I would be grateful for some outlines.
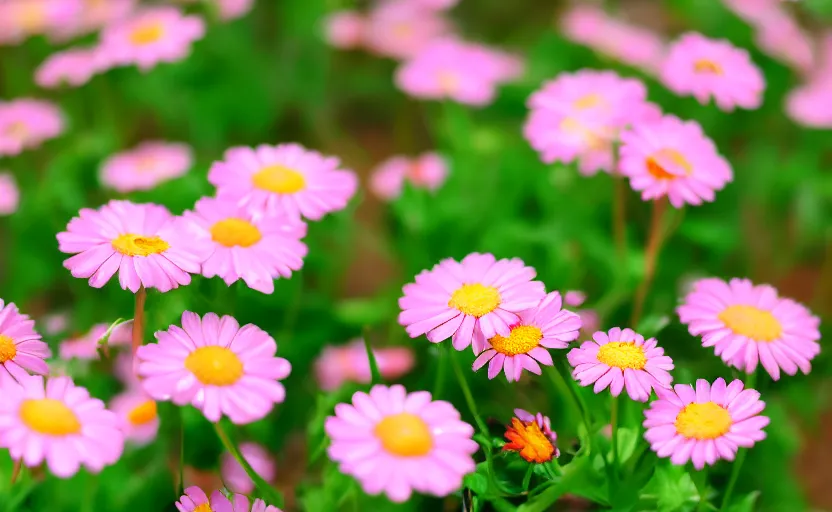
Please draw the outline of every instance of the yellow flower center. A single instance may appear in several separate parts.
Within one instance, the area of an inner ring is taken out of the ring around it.
[[[204,503],[204,504],[199,505],[195,508],[193,512],[213,512],[213,510],[208,503]]]
[[[684,407],[677,415],[675,425],[677,432],[685,438],[698,440],[715,439],[725,434],[729,431],[733,421],[728,411],[723,407],[713,402],[691,403]]]
[[[576,119],[571,117],[565,117],[560,124],[560,129],[569,134],[580,136],[588,150],[593,150],[598,151],[607,149],[610,141],[601,134],[589,129],[582,123]]]
[[[518,452],[522,458],[529,462],[544,463],[551,460],[555,452],[555,448],[550,440],[542,431],[536,422],[523,422],[517,418],[512,418],[512,422],[505,434],[506,439],[511,441],[503,446],[503,451],[514,451]]]
[[[387,416],[376,425],[374,432],[385,450],[391,454],[404,457],[413,457],[427,455],[433,446],[433,439],[429,428],[425,421],[418,416],[410,413],[405,412]]]
[[[137,426],[146,424],[156,419],[157,417],[157,405],[155,401],[151,400],[148,400],[133,408],[128,414],[127,418],[130,423]]]
[[[646,163],[648,172],[658,179],[663,179],[672,180],[679,176],[669,172],[659,163],[659,160],[669,160],[682,167],[685,171],[686,175],[691,175],[693,168],[689,161],[677,150],[665,148],[648,157]]]
[[[441,90],[448,94],[452,93],[458,89],[459,83],[459,77],[455,72],[451,71],[440,71],[437,76],[437,81],[439,86]]]
[[[111,242],[112,248],[122,254],[128,256],[147,256],[162,253],[167,250],[170,246],[167,242],[156,236],[146,236],[131,234],[122,234]]]
[[[527,353],[538,345],[543,336],[541,329],[535,326],[518,325],[513,328],[508,338],[497,335],[488,341],[497,352],[510,356]]]
[[[19,411],[20,418],[29,428],[41,434],[53,436],[64,436],[80,433],[82,427],[75,413],[60,400],[45,398],[47,399],[28,399],[23,401]]]
[[[213,345],[198,348],[186,358],[184,365],[200,382],[206,385],[223,386],[231,385],[238,381],[243,375],[243,364],[234,352],[227,348]]]
[[[262,236],[258,228],[251,223],[242,219],[234,218],[228,218],[215,223],[210,230],[212,238],[214,241],[226,247],[232,247],[236,246],[249,247],[255,244],[261,240]]]
[[[304,176],[298,172],[282,165],[277,164],[265,167],[253,175],[252,179],[253,185],[257,188],[270,192],[281,194],[291,194],[296,193],[304,189],[306,185]]]
[[[158,22],[149,22],[141,25],[133,30],[129,37],[131,43],[138,45],[145,45],[154,43],[160,40],[164,34],[164,26]]]
[[[746,337],[755,341],[762,341],[771,342],[781,337],[783,329],[781,324],[778,320],[771,312],[747,305],[731,305],[721,312],[718,317],[726,326],[737,334]]]
[[[44,8],[45,3],[41,2],[20,2],[20,9],[17,14],[17,25],[28,33],[40,32],[45,26],[46,16]]]
[[[582,110],[589,109],[595,107],[605,106],[606,102],[602,96],[596,93],[590,93],[579,98],[573,102],[573,107],[577,109]]]
[[[647,360],[643,347],[635,344],[635,342],[612,342],[602,345],[599,349],[597,356],[598,361],[608,366],[623,369],[629,368],[636,370],[641,370],[645,367]]]
[[[0,335],[0,364],[4,363],[10,360],[14,359],[17,353],[16,345],[11,337],[4,335]]]
[[[723,70],[721,66],[715,62],[711,60],[707,59],[700,59],[694,62],[694,68],[695,72],[700,73],[706,73],[719,75],[723,75]]]
[[[29,131],[28,127],[26,123],[22,121],[15,121],[8,124],[5,129],[4,132],[6,135],[19,141],[26,141],[29,135]]]
[[[453,293],[448,303],[448,306],[456,309],[465,314],[479,318],[495,310],[501,304],[501,298],[498,289],[492,286],[487,286],[477,283],[473,284],[464,284]]]

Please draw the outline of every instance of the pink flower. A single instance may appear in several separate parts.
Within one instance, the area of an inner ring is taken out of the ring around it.
[[[211,495],[210,499],[199,487],[193,486],[185,489],[185,493],[175,505],[179,512],[281,512],[277,507],[270,505],[266,505],[264,501],[256,498],[252,504],[245,495],[239,494],[232,495],[232,500],[227,499],[220,491],[214,491]]]
[[[60,252],[76,254],[63,262],[75,278],[89,278],[90,287],[101,288],[118,270],[120,287],[135,293],[142,287],[155,288],[163,292],[191,283],[190,273],[198,273],[207,255],[197,250],[193,243],[195,236],[188,225],[180,218],[172,216],[168,210],[162,206],[153,204],[136,204],[126,201],[114,200],[96,210],[85,208],[68,223],[67,231],[57,234]]]
[[[477,354],[483,350],[480,340],[492,338],[497,335],[509,338],[512,326],[520,321],[519,312],[536,307],[546,294],[543,283],[531,280],[536,276],[535,270],[527,266],[518,258],[496,260],[492,254],[471,253],[460,262],[449,258],[443,260],[431,270],[425,270],[416,276],[415,282],[403,286],[404,296],[399,299],[401,310],[398,319],[413,339],[425,334],[430,342],[437,343],[452,337],[455,350],[463,350],[474,342],[473,350]]]
[[[585,336],[589,336],[600,328],[600,319],[598,314],[595,310],[587,309],[583,309],[576,312],[580,317],[582,326],[580,335]]]
[[[231,454],[226,452],[222,455],[221,469],[222,479],[230,491],[243,494],[250,494],[255,490],[255,485],[244,469]],[[267,482],[271,482],[276,474],[274,461],[266,449],[255,443],[241,443],[239,448],[242,455],[256,473]]]
[[[35,324],[28,315],[22,314],[14,303],[6,303],[0,298],[0,366],[4,371],[0,371],[0,376],[8,373],[17,378],[25,376],[27,371],[40,374],[47,374],[49,369],[45,359],[52,355],[47,344],[41,340],[41,336],[34,329]]]
[[[334,47],[341,49],[353,49],[359,47],[363,42],[366,25],[366,20],[359,12],[351,10],[341,10],[330,14],[324,21],[325,36],[328,43]]]
[[[792,300],[778,297],[777,290],[767,285],[756,286],[747,279],[732,279],[729,283],[715,278],[699,280],[677,311],[683,324],[687,324],[691,335],[702,336],[703,347],[714,347],[716,355],[720,356],[725,363],[749,373],[755,372],[759,361],[775,381],[780,378],[780,368],[789,375],[795,375],[799,368],[805,374],[811,370],[810,362],[820,351],[819,319],[802,305]]]
[[[786,98],[786,114],[797,123],[812,128],[832,128],[832,75],[825,77],[821,77],[790,91]]]
[[[733,460],[739,447],[749,448],[766,437],[762,430],[769,422],[769,417],[759,416],[766,404],[759,399],[760,393],[752,389],[745,389],[741,380],[735,380],[728,386],[723,378],[717,378],[711,386],[705,379],[698,379],[695,387],[678,383],[672,391],[663,392],[658,400],[653,401],[645,412],[644,426],[647,430],[644,436],[659,457],[670,457],[672,464],[685,465],[690,459],[696,469],[702,469],[706,464],[713,465],[718,459]]]
[[[28,376],[21,378],[19,383],[4,374],[0,374],[0,388],[3,398],[0,402],[0,446],[8,449],[12,459],[22,460],[26,466],[37,467],[45,461],[50,471],[59,478],[67,478],[77,473],[82,464],[91,472],[97,473],[120,458],[125,440],[119,430],[116,415],[105,409],[103,402],[90,396],[86,389],[75,385],[69,377],[54,377],[45,382],[42,376]]]
[[[13,175],[7,172],[0,172],[0,216],[5,216],[10,215],[16,212],[18,208],[20,197],[19,190]]]
[[[254,7],[254,0],[216,0],[217,6],[219,10],[219,15],[222,20],[228,21],[245,16]]]
[[[51,313],[41,318],[38,322],[43,325],[43,332],[51,336],[57,335],[64,332],[67,328],[69,324],[69,314],[62,312]]]
[[[338,464],[340,472],[356,477],[366,494],[375,495],[384,492],[393,502],[405,502],[414,491],[441,497],[460,489],[464,475],[475,471],[475,463],[472,456],[480,447],[472,439],[474,428],[460,420],[460,413],[447,401],[432,401],[431,393],[424,391],[408,393],[402,385],[391,386],[375,385],[369,393],[357,392],[353,395],[352,404],[341,403],[335,406],[335,415],[326,419],[325,430],[331,441],[328,451],[329,457]]]
[[[522,409],[516,408],[514,412],[515,417],[523,422],[533,422],[537,424],[543,435],[547,437],[555,449],[554,457],[557,458],[560,456],[560,452],[557,446],[557,435],[551,428],[551,423],[550,418],[539,412],[535,414],[529,412]]]
[[[407,180],[415,187],[435,191],[444,183],[448,173],[448,168],[446,160],[436,153],[429,152],[412,159],[404,156],[395,156],[388,159],[378,165],[371,176],[370,187],[373,192],[382,199],[390,201],[400,196]]]
[[[727,161],[719,155],[713,142],[705,136],[699,124],[694,121],[683,121],[668,114],[657,121],[638,124],[621,135],[620,162],[620,172],[630,178],[630,185],[634,190],[642,192],[642,199],[646,201],[667,196],[673,207],[680,208],[685,204],[698,205],[705,201],[714,201],[715,191],[720,190],[733,179],[733,173]]]
[[[596,394],[609,387],[612,396],[617,397],[625,387],[628,395],[634,400],[644,402],[648,400],[653,389],[668,388],[672,381],[672,377],[668,372],[675,367],[672,361],[657,344],[654,338],[647,339],[628,328],[623,329],[616,327],[611,329],[606,333],[600,330],[593,335],[593,341],[586,341],[578,348],[573,348],[567,355],[569,363],[574,367],[573,376],[583,387],[594,383],[594,390]]]
[[[65,83],[71,86],[76,87],[87,83],[101,68],[101,62],[97,50],[88,48],[75,48],[54,53],[37,68],[35,75],[35,80],[38,85],[45,88],[55,88]]]
[[[208,175],[209,181],[216,186],[218,198],[236,201],[238,205],[247,209],[256,217],[285,214],[298,220],[302,216],[312,220],[320,220],[325,214],[345,208],[357,188],[357,176],[351,171],[341,170],[339,158],[324,155],[307,149],[297,144],[282,144],[275,146],[261,145],[255,148],[235,147],[226,151],[224,160],[213,164]]]
[[[71,0],[80,5],[77,11],[72,16],[59,26],[55,26],[50,35],[57,41],[66,41],[98,30],[117,21],[125,18],[132,13],[136,6],[138,0]],[[64,0],[52,0],[60,2]]]
[[[401,59],[410,58],[418,54],[436,39],[451,33],[452,27],[449,22],[438,13],[431,9],[427,9],[412,1],[380,2],[368,15],[363,33],[363,42],[370,51],[379,55]]]
[[[0,5],[0,44],[16,44],[30,36],[41,34],[53,35],[60,32],[64,26],[73,24],[79,18],[83,6],[81,0],[4,0]]]
[[[782,0],[723,0],[723,4],[738,16],[751,24],[756,25],[771,17],[783,15],[781,8]]]
[[[169,143],[158,141],[149,141],[141,144],[133,149],[116,154],[107,159],[102,165],[101,172],[101,180],[103,184],[121,193],[125,193],[138,190],[149,190],[166,181],[185,175],[192,165],[193,161],[193,156],[191,148],[185,144]]]
[[[182,316],[182,327],[172,325],[168,330],[155,333],[158,343],[138,347],[138,375],[143,378],[141,387],[155,400],[169,400],[180,406],[190,404],[201,411],[210,422],[217,422],[224,414],[236,424],[250,423],[266,417],[275,403],[282,403],[285,397],[285,387],[278,381],[289,376],[292,367],[287,360],[275,356],[277,346],[273,338],[256,326],[248,324],[241,328],[232,316],[219,317],[211,312],[201,319],[197,314],[185,311]]]
[[[817,66],[815,56],[813,40],[807,32],[803,30],[798,22],[786,12],[779,10],[772,15],[763,18],[757,27],[755,35],[755,42],[761,50],[772,57],[785,63],[805,75],[810,74]]]
[[[323,391],[333,391],[346,382],[356,382],[366,384],[371,383],[371,371],[365,345],[363,339],[357,339],[344,346],[326,346],[314,364],[315,377]],[[372,348],[380,374],[383,378],[389,380],[395,380],[412,370],[415,361],[412,349],[404,347],[391,347],[387,348]]]
[[[110,404],[110,408],[117,416],[119,420],[119,425],[126,439],[140,446],[148,444],[156,438],[159,426],[159,420],[156,402],[140,390],[131,389],[114,397]]]
[[[445,10],[450,9],[458,4],[459,0],[409,0],[412,2],[425,8],[439,10]]]
[[[110,324],[102,323],[93,326],[88,333],[78,338],[66,340],[60,343],[59,348],[59,357],[66,360],[75,358],[85,360],[98,359],[98,350],[99,342],[107,332]],[[118,325],[112,331],[108,340],[108,345],[111,347],[130,345],[132,333],[132,320]]]
[[[141,390],[141,382],[136,373],[136,361],[130,352],[122,352],[116,356],[113,366],[113,372],[116,378],[123,383],[128,390]]]
[[[162,6],[146,8],[128,18],[109,25],[102,31],[100,49],[102,61],[109,67],[123,66],[135,64],[143,71],[147,71],[161,62],[175,62],[188,57],[193,42],[202,38],[205,31],[204,21],[195,16],[186,16],[174,7]]]
[[[508,382],[518,381],[524,369],[538,375],[542,374],[540,364],[550,366],[554,364],[548,349],[559,349],[568,348],[569,342],[579,338],[580,318],[574,313],[562,309],[561,295],[557,292],[551,292],[543,298],[536,307],[518,313],[519,322],[511,325],[509,336],[496,335],[488,340],[478,339],[476,332],[474,345],[484,347],[473,364],[473,370],[477,371],[488,363],[488,376],[491,380],[503,370]]]
[[[8,102],[0,102],[0,156],[14,156],[26,149],[36,148],[44,142],[57,136],[63,131],[63,120],[60,110],[50,102],[32,99],[19,99]]]
[[[574,307],[578,307],[584,303],[586,299],[586,294],[579,290],[570,290],[565,293],[564,297],[564,301],[567,306]]]

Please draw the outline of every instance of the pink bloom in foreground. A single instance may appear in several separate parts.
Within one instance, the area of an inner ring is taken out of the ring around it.
[[[747,51],[735,47],[725,40],[715,40],[709,39],[698,33],[686,33],[672,44],[661,68],[661,80],[671,90],[677,94],[694,96],[700,103],[706,104],[712,96],[716,104],[722,110],[731,111],[736,106],[747,109],[756,109],[761,105],[765,82],[761,71],[751,60]]]
[[[832,128],[832,75],[825,77],[820,77],[789,92],[786,98],[786,114],[797,123],[812,128]]]
[[[20,99],[7,102],[0,102],[0,156],[14,156],[26,149],[36,148],[44,142],[57,136],[63,131],[64,125],[60,110],[51,103],[45,101],[30,99]]]
[[[15,303],[6,303],[0,298],[0,366],[4,371],[0,371],[0,376],[8,373],[17,378],[24,376],[29,372],[41,374],[47,374],[49,370],[45,359],[51,356],[51,352],[47,344],[41,340],[41,336],[34,330],[35,322],[27,315],[20,313]]]
[[[77,473],[82,465],[90,472],[97,473],[120,458],[124,442],[115,414],[105,409],[103,402],[90,396],[86,389],[75,385],[69,377],[54,377],[46,381],[40,376],[28,376],[17,382],[4,374],[0,374],[0,391],[4,399],[0,402],[0,447],[8,448],[12,459],[21,460],[27,467],[37,467],[45,461],[50,471],[59,478],[67,478]]]
[[[594,383],[594,392],[599,393],[608,387],[612,395],[617,397],[625,387],[628,395],[634,400],[644,402],[648,400],[653,389],[668,388],[673,380],[669,372],[675,367],[672,361],[657,344],[654,338],[647,339],[628,328],[622,329],[615,326],[606,333],[600,330],[593,335],[593,341],[586,341],[577,348],[573,348],[567,355],[569,363],[574,367],[573,376],[583,386],[588,386]]]
[[[102,61],[108,67],[135,65],[144,72],[162,62],[174,62],[182,60],[190,54],[192,42],[202,38],[205,31],[204,22],[198,17],[184,15],[174,7],[162,6],[145,8],[127,19],[113,23],[102,31],[100,49]]]
[[[551,292],[543,298],[536,307],[518,313],[520,321],[510,326],[510,334],[504,337],[498,334],[488,340],[478,339],[475,331],[474,347],[484,347],[473,364],[473,370],[477,371],[488,363],[488,378],[493,379],[503,370],[508,382],[518,381],[524,369],[538,375],[542,374],[540,364],[550,366],[554,364],[548,349],[563,349],[568,347],[570,341],[577,339],[581,325],[579,316],[562,308],[561,295],[557,292]]]
[[[13,175],[7,172],[0,172],[0,216],[6,216],[15,213],[18,209],[20,197],[19,190]]]
[[[371,383],[371,373],[369,361],[365,345],[361,338],[343,346],[326,346],[314,364],[315,377],[323,391],[333,391],[346,382],[356,382],[366,384]],[[387,380],[395,380],[409,372],[414,365],[415,361],[412,349],[404,347],[372,348],[381,377]]]
[[[255,490],[255,485],[244,469],[230,453],[226,452],[222,455],[221,472],[223,481],[230,491],[245,494],[250,494]],[[276,473],[274,460],[265,448],[255,443],[242,443],[239,447],[243,457],[257,474],[267,482],[271,482],[274,478]]]
[[[510,337],[511,327],[520,321],[519,312],[536,307],[546,294],[543,282],[533,280],[536,275],[535,269],[527,266],[518,258],[497,260],[492,254],[471,253],[460,262],[449,258],[443,260],[432,269],[423,271],[415,277],[415,282],[403,286],[404,296],[398,300],[402,311],[398,317],[399,323],[404,326],[412,339],[425,334],[430,342],[437,343],[452,337],[453,345],[456,350],[463,350],[477,340],[490,339],[497,335]],[[483,348],[480,343],[474,343],[474,351],[477,355]]]
[[[119,153],[110,157],[102,164],[101,173],[101,180],[104,185],[121,193],[125,193],[138,190],[149,190],[166,181],[183,176],[191,168],[193,161],[193,156],[191,148],[184,144],[170,143],[158,141],[149,141],[141,144],[133,149]]]
[[[217,188],[218,198],[231,200],[252,212],[256,217],[285,214],[292,218],[305,217],[312,220],[320,220],[325,214],[343,209],[357,190],[358,182],[356,175],[351,171],[340,169],[340,161],[337,157],[326,156],[297,144],[282,144],[275,146],[261,145],[255,148],[235,147],[227,150],[222,161],[213,163],[207,178]]]
[[[59,346],[59,357],[66,360],[75,358],[85,360],[98,359],[98,350],[99,343],[109,328],[109,324],[101,323],[93,326],[88,333],[80,337],[61,342]],[[130,345],[132,333],[132,321],[128,321],[120,324],[115,327],[108,338],[108,346],[113,347]]]
[[[199,487],[193,486],[185,489],[185,494],[174,504],[179,512],[281,512],[277,507],[270,505],[266,505],[264,501],[256,498],[252,504],[247,497],[242,494],[234,494],[231,501],[219,491],[214,491],[209,498]]]
[[[141,287],[158,289],[161,293],[191,283],[190,273],[198,273],[207,255],[198,251],[193,242],[195,236],[181,218],[172,216],[168,210],[162,206],[153,204],[136,204],[126,201],[114,200],[96,210],[85,208],[68,223],[67,231],[57,234],[60,252],[76,254],[63,262],[75,278],[89,278],[90,287],[101,288],[117,272],[121,287],[134,293]]]
[[[433,401],[430,393],[425,391],[407,393],[402,385],[389,386],[375,385],[369,393],[357,392],[353,395],[352,404],[341,403],[335,406],[335,415],[326,419],[325,430],[331,441],[328,451],[329,457],[338,464],[340,472],[356,477],[365,493],[372,495],[384,493],[394,502],[403,502],[409,499],[413,491],[441,497],[449,495],[461,487],[463,476],[476,470],[472,455],[480,448],[472,438],[475,429],[460,419],[460,414],[448,401]]]
[[[449,22],[438,13],[430,9],[425,8],[412,1],[380,2],[367,16],[363,31],[363,43],[370,51],[379,55],[401,59],[410,58],[418,54],[436,39],[451,33],[452,28]]]
[[[363,42],[366,20],[359,12],[350,10],[342,10],[330,14],[324,21],[325,36],[328,43],[334,47],[344,49],[351,49],[359,47]]]
[[[560,457],[560,452],[557,446],[557,435],[551,428],[551,423],[550,418],[539,412],[535,414],[529,412],[522,409],[516,408],[514,412],[515,417],[523,422],[535,422],[540,429],[542,434],[547,437],[555,449],[554,456],[556,458]]]
[[[430,152],[421,155],[415,158],[410,158],[403,156],[395,156],[388,159],[378,165],[371,176],[370,183],[371,190],[380,198],[389,201],[397,198],[401,195],[405,182],[409,182],[415,187],[435,191],[444,183],[448,173],[448,165],[444,158],[436,153]]]
[[[299,220],[282,215],[267,215],[254,219],[248,211],[231,201],[205,196],[196,203],[194,212],[186,211],[183,215],[194,227],[194,232],[199,233],[198,247],[209,255],[202,265],[202,274],[207,277],[220,276],[228,286],[241,279],[251,288],[266,294],[274,293],[274,279],[291,277],[293,271],[300,270],[308,250],[302,239],[306,235],[307,225]]]
[[[142,380],[142,388],[155,400],[169,400],[180,406],[190,404],[201,411],[210,422],[217,422],[224,414],[236,424],[252,423],[266,416],[276,403],[282,403],[285,398],[285,387],[278,381],[287,378],[292,368],[287,360],[275,356],[277,344],[267,333],[252,324],[241,327],[233,317],[208,313],[201,319],[197,314],[185,311],[182,316],[182,327],[171,325],[168,330],[155,333],[158,343],[140,346],[138,350],[138,373]]]
[[[709,202],[715,200],[715,191],[720,190],[733,179],[733,173],[727,161],[719,155],[713,142],[705,136],[699,124],[694,121],[683,121],[673,116],[668,115],[655,122],[638,124],[621,135],[622,144],[620,150],[620,172],[629,178],[631,187],[642,194],[642,199],[647,201],[667,196],[673,207],[680,208],[685,204],[700,205],[704,201]]]
[[[745,389],[741,380],[735,380],[728,386],[723,378],[717,378],[712,385],[703,379],[698,379],[695,386],[678,384],[673,389],[663,392],[658,400],[653,401],[645,412],[645,438],[659,457],[670,457],[672,464],[685,465],[690,459],[696,469],[702,469],[706,465],[714,465],[718,459],[733,461],[739,447],[749,448],[766,437],[762,430],[769,422],[769,417],[759,416],[766,404],[759,399],[760,393],[752,389]]]
[[[693,336],[702,336],[703,347],[714,347],[716,355],[720,356],[725,363],[748,373],[755,372],[759,361],[775,381],[779,379],[781,369],[789,375],[795,375],[799,369],[804,373],[809,373],[811,366],[810,362],[820,351],[819,318],[815,316],[804,306],[790,299],[780,298],[776,290],[768,285],[754,285],[750,280],[734,278],[727,282],[714,278],[699,280],[677,311],[683,324],[688,325],[689,331]]]
[[[119,420],[119,426],[128,441],[140,446],[148,444],[156,438],[160,423],[158,415],[156,402],[139,389],[131,389],[114,397],[110,403],[110,408],[117,416]]]
[[[55,88],[65,84],[75,87],[85,84],[101,69],[101,61],[97,49],[87,48],[76,48],[57,52],[51,55],[38,67],[35,73],[35,80],[38,85],[45,88]]]

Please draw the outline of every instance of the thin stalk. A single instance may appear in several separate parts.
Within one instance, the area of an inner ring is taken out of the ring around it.
[[[636,329],[642,313],[645,300],[655,274],[657,258],[660,251],[663,239],[662,230],[663,218],[667,203],[665,199],[658,199],[653,201],[653,205],[652,214],[645,254],[645,268],[644,276],[637,290],[634,301],[634,306],[630,324],[633,329]]]
[[[618,172],[617,165],[617,153],[614,157],[612,169],[614,191],[613,202],[612,219],[616,252],[618,258],[623,266],[623,261],[626,256],[626,240],[625,236],[626,228],[626,207],[627,189],[624,177]]]
[[[144,343],[144,320],[145,314],[146,290],[142,285],[135,295],[135,299],[134,316],[132,332],[132,352],[134,357],[139,347]]]
[[[611,396],[611,411],[610,415],[611,419],[611,441],[612,463],[616,475],[619,474],[618,446],[618,434],[619,412],[619,399],[615,396]]]
[[[281,493],[276,490],[257,473],[243,456],[238,447],[229,437],[219,422],[213,424],[217,435],[225,448],[243,468],[248,476],[252,480],[267,504],[279,507],[283,507],[283,498]]]
[[[22,468],[22,458],[15,460],[11,477],[10,482],[13,486],[15,484],[21,472]]]
[[[697,474],[693,480],[696,486],[699,496],[699,502],[697,508],[697,512],[705,512],[707,505],[707,480],[708,466],[706,466],[701,470],[697,471]]]
[[[554,366],[548,373],[552,382],[556,388],[564,398],[569,403],[569,407],[573,410],[575,415],[581,419],[587,431],[588,440],[592,438],[592,432],[590,427],[590,423],[577,399],[575,394],[559,370]]]
[[[734,461],[731,474],[723,496],[722,504],[720,510],[722,511],[726,511],[730,505],[730,499],[737,481],[744,461],[747,453],[747,449],[739,448],[735,461]],[[745,389],[753,388],[756,382],[757,371],[755,371],[745,376]]]
[[[485,423],[478,413],[475,400],[465,377],[453,353],[449,353],[448,356],[451,360],[451,363],[458,382],[464,396],[469,409],[474,418],[481,433],[485,439],[488,449],[490,449],[491,444],[490,437],[490,433]]]
[[[522,489],[526,492],[528,492],[532,475],[534,471],[534,464],[529,464],[523,480]]]
[[[445,376],[447,368],[447,360],[450,356],[446,350],[442,350],[441,346],[438,355],[438,364],[436,365],[437,371],[435,377],[433,388],[433,396],[436,398],[442,397],[444,390],[446,378]]]

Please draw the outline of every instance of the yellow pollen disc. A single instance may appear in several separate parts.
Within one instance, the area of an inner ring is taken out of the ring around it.
[[[212,238],[214,241],[226,247],[232,247],[236,246],[249,247],[255,244],[261,240],[262,236],[258,228],[248,221],[236,218],[228,218],[215,223],[210,230]]]
[[[376,425],[374,433],[386,451],[391,454],[404,457],[413,457],[427,455],[433,446],[433,439],[429,428],[425,421],[416,415],[406,412],[387,416]]]
[[[124,234],[119,236],[111,242],[113,249],[126,256],[147,256],[162,253],[171,247],[167,242],[156,236],[146,236],[131,234]]]
[[[25,122],[20,121],[16,121],[9,124],[4,131],[5,134],[20,141],[24,141],[28,138],[29,130]]]
[[[21,9],[18,13],[17,18],[17,25],[25,31],[29,33],[41,31],[45,25],[46,17],[42,2],[21,2]]]
[[[157,42],[164,36],[164,28],[162,24],[157,22],[149,22],[141,25],[132,31],[129,37],[131,43],[138,45],[145,45]]]
[[[715,62],[711,60],[705,59],[700,59],[694,62],[694,70],[698,73],[706,73],[719,75],[723,74],[723,70],[721,66]]]
[[[655,177],[659,179],[666,179],[670,180],[680,177],[669,172],[661,166],[658,159],[665,160],[669,159],[674,163],[682,167],[687,175],[692,174],[693,168],[689,161],[679,151],[672,149],[662,149],[647,158],[646,164],[648,172]]]
[[[129,422],[134,425],[143,425],[157,419],[157,405],[155,401],[151,400],[147,400],[131,410],[127,416]]]
[[[647,362],[647,358],[643,348],[631,341],[629,342],[612,342],[602,345],[599,349],[597,356],[598,361],[611,367],[616,367],[622,369],[630,368],[636,370],[643,370]]]
[[[717,316],[726,326],[737,334],[747,337],[752,340],[770,342],[779,339],[782,334],[782,326],[779,321],[771,312],[747,305],[733,305],[728,307]]]
[[[208,503],[204,503],[204,504],[199,505],[195,508],[193,512],[213,512],[213,510]]]
[[[19,411],[20,418],[29,428],[41,434],[53,436],[63,436],[81,433],[81,425],[75,413],[60,400],[45,398],[47,399],[28,399],[23,401]]]
[[[459,85],[459,79],[456,73],[451,71],[440,71],[437,76],[437,81],[439,86],[443,91],[447,93],[451,93],[457,90]]]
[[[393,30],[393,34],[397,37],[408,37],[412,36],[413,32],[413,27],[411,23],[399,23],[394,26]]]
[[[291,194],[296,193],[304,189],[306,185],[304,176],[298,172],[282,165],[277,164],[265,167],[252,176],[253,185],[257,188],[270,192],[281,194]]]
[[[508,338],[497,335],[488,341],[497,352],[510,356],[527,353],[538,345],[543,336],[542,332],[538,327],[532,326],[520,325],[513,328]]]
[[[728,411],[723,407],[713,402],[691,403],[684,407],[677,415],[675,425],[677,432],[684,437],[700,440],[715,439],[725,434],[729,431],[733,421]]]
[[[579,98],[573,102],[573,107],[577,109],[582,110],[591,108],[596,107],[603,106],[607,103],[602,96],[596,93],[590,93]]]
[[[227,348],[213,345],[198,348],[186,358],[184,365],[200,382],[206,385],[223,386],[231,385],[238,381],[243,375],[243,364],[234,352]]]
[[[501,298],[498,289],[492,286],[487,286],[477,283],[473,284],[464,284],[453,293],[451,298],[448,303],[448,306],[456,309],[464,314],[473,316],[479,318],[495,310],[501,304]]]
[[[4,335],[0,335],[0,364],[4,363],[10,360],[14,359],[17,353],[16,345],[11,337]]]

